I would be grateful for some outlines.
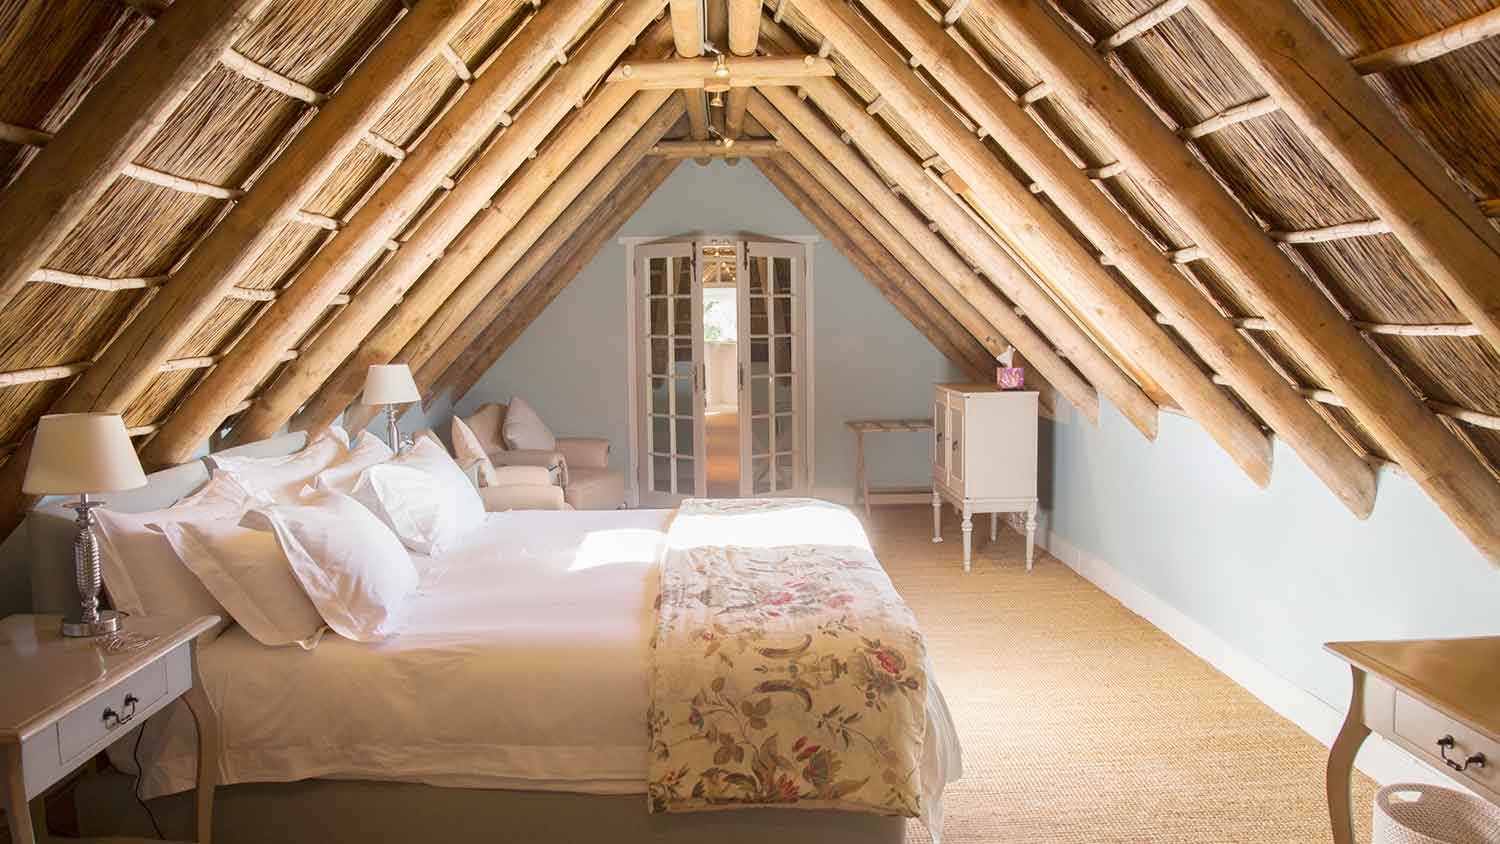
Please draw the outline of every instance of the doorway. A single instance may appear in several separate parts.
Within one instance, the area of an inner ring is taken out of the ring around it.
[[[689,235],[662,239],[626,238],[631,370],[632,499],[642,506],[671,506],[689,497],[719,498],[805,494],[812,487],[811,362],[811,239],[780,239],[751,236]]]

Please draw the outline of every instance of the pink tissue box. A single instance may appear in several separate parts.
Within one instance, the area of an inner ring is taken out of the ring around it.
[[[997,366],[996,371],[997,385],[1003,390],[1015,390],[1022,389],[1024,385],[1024,369],[1020,367],[1009,367]]]

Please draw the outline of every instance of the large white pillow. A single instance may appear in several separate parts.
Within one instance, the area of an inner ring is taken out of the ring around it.
[[[346,458],[321,471],[313,480],[311,484],[314,489],[330,489],[349,494],[366,468],[389,461],[395,453],[379,438],[367,431],[361,431],[357,436]]]
[[[517,450],[555,450],[556,439],[532,406],[519,396],[514,396],[509,404],[502,430],[502,436],[508,449]]]
[[[293,571],[276,533],[247,528],[225,520],[160,523],[161,530],[182,563],[192,571],[242,628],[261,644],[269,646],[296,645],[312,651],[327,627]]]
[[[249,527],[267,525],[274,531],[288,562],[305,592],[329,626],[342,637],[361,642],[379,641],[397,634],[404,622],[406,608],[419,583],[418,571],[404,547],[380,520],[352,498],[333,490],[310,490],[297,502],[254,507],[246,517]]]
[[[209,462],[217,474],[225,474],[232,478],[253,498],[264,504],[295,500],[302,490],[316,475],[347,457],[349,452],[347,435],[340,429],[331,428],[299,451],[287,456],[264,458],[209,455]]]
[[[115,512],[104,507],[95,510],[103,580],[113,608],[130,614],[196,617],[213,614],[221,617],[221,623],[207,633],[209,641],[232,622],[231,616],[191,570],[185,567],[157,525],[181,521],[237,523],[246,507],[246,493],[230,477],[212,477],[202,489],[165,509],[140,513]]]
[[[386,462],[366,469],[355,486],[353,496],[384,522],[406,547],[420,554],[438,555],[455,546],[486,519],[484,505],[474,486],[439,443],[427,438],[420,438],[409,451]]]

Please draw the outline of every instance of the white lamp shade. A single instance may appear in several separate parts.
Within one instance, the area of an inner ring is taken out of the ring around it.
[[[420,401],[420,394],[407,364],[392,364],[390,365],[371,365],[368,370],[363,392],[363,403],[371,405],[399,404]]]
[[[30,494],[51,494],[64,495],[125,490],[144,486],[147,481],[121,416],[117,414],[91,413],[44,415],[39,421],[23,484],[23,492]]]

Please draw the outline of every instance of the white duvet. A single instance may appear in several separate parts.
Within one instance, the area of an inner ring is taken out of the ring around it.
[[[275,782],[314,778],[410,781],[446,786],[644,794],[647,772],[645,714],[648,706],[649,638],[654,628],[658,554],[673,510],[495,513],[454,551],[433,560],[417,557],[424,579],[401,636],[371,645],[327,635],[313,652],[261,646],[236,626],[200,652],[201,678],[220,719],[220,783]],[[142,742],[143,794],[152,796],[186,790],[194,784],[195,738],[190,716],[177,706],[165,725],[152,721]],[[958,775],[957,740],[940,695],[931,695],[924,765],[938,788]]]

